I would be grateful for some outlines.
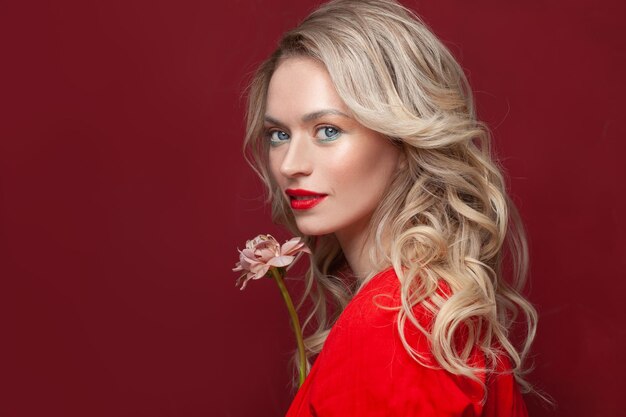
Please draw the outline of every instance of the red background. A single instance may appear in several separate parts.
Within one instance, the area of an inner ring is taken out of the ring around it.
[[[89,1],[61,0],[53,2],[4,2],[0,4],[0,101],[0,417],[47,416],[278,416],[290,403],[288,357],[294,345],[281,299],[272,282],[256,282],[243,293],[234,288],[236,248],[258,232],[277,232],[261,200],[261,187],[241,157],[243,106],[241,92],[251,71],[272,49],[280,34],[304,17],[316,1],[231,1],[217,6],[206,1],[140,0]],[[532,416],[625,416],[618,399],[626,388],[624,301],[626,257],[624,136],[626,49],[623,0],[514,2],[443,0],[406,0],[450,47],[466,69],[477,98],[479,114],[493,129],[496,149],[508,171],[512,192],[529,229],[532,260],[530,297],[542,315],[534,352],[536,368],[530,379],[554,397],[558,407],[551,410],[528,398]]]

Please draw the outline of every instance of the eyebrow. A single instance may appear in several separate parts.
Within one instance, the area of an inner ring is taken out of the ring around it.
[[[320,118],[326,115],[335,115],[340,116],[351,119],[350,116],[338,110],[334,109],[325,109],[306,114],[301,118],[302,122],[309,122]],[[268,122],[279,125],[284,125],[283,123],[271,116],[265,115],[264,119]]]

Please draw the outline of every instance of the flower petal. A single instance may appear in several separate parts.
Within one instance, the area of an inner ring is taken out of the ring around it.
[[[255,251],[255,255],[259,261],[264,263],[268,261],[270,259],[278,255],[277,251],[273,248],[262,248]]]
[[[288,253],[293,250],[297,249],[299,245],[301,245],[300,239],[299,237],[295,237],[284,243],[281,247],[281,253],[284,254]]]
[[[260,279],[264,277],[267,273],[270,267],[269,265],[262,265],[254,271],[255,275],[253,279]]]
[[[240,258],[240,263],[243,269],[245,270],[249,270],[255,265],[261,263],[256,258],[254,254],[254,251],[249,249],[244,249],[246,250],[241,251]]]
[[[249,278],[249,273],[245,274],[244,274],[239,277],[236,282],[236,286],[237,286],[241,285],[240,290],[242,290],[246,287],[247,283],[251,278],[250,276]]]
[[[248,249],[248,248],[241,251],[240,252],[241,256],[251,259],[254,259],[255,257],[255,250],[253,249]]]
[[[280,251],[281,255],[293,255],[299,252],[311,253],[310,251],[302,241],[300,237],[296,237],[291,239],[283,244]]]
[[[292,263],[295,258],[294,256],[279,256],[271,259],[267,262],[267,265],[278,267],[283,267],[288,265]]]

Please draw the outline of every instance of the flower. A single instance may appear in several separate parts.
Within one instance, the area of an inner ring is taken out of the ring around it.
[[[285,242],[282,246],[270,235],[260,235],[255,238],[246,242],[246,249],[239,251],[240,259],[232,271],[244,271],[239,278],[236,285],[241,284],[241,291],[245,288],[248,281],[252,279],[259,279],[267,275],[273,276],[284,300],[291,320],[298,347],[299,369],[299,381],[300,387],[305,381],[307,363],[302,330],[296,310],[284,282],[284,276],[288,266],[294,262],[302,253],[312,253],[298,236]]]
[[[239,251],[241,257],[232,271],[244,271],[237,281],[236,285],[241,285],[241,291],[245,288],[249,280],[262,278],[267,275],[269,270],[273,267],[280,268],[288,266],[296,259],[296,255],[300,253],[311,253],[310,251],[302,241],[300,237],[295,237],[287,241],[281,246],[274,237],[269,235],[259,235],[253,239],[246,242],[246,248]]]

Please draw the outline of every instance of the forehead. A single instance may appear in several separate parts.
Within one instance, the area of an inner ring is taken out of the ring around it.
[[[340,98],[324,65],[315,59],[307,57],[291,57],[280,61],[271,78],[268,88],[266,111],[268,115],[285,117],[296,116],[328,108],[333,108],[348,113],[347,107]]]

